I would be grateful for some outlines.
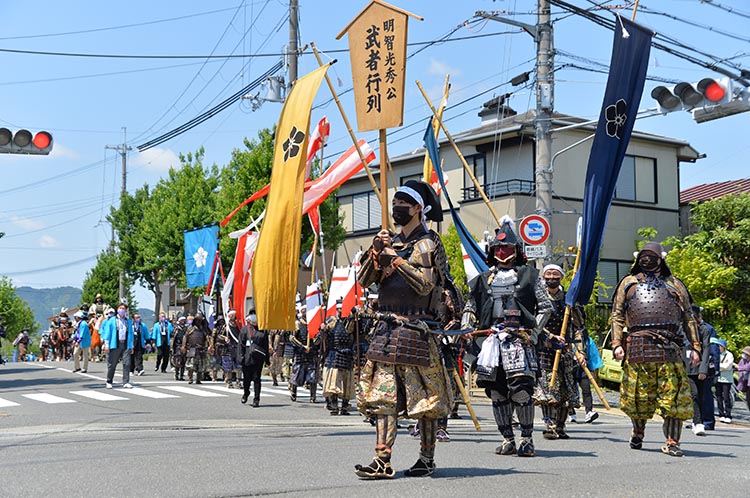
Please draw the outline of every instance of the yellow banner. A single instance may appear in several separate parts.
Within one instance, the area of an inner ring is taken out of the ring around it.
[[[252,265],[252,280],[254,292],[254,301],[260,329],[269,330],[275,329],[294,330],[296,316],[295,303],[299,264],[303,193],[308,136],[312,103],[327,69],[328,63],[296,81],[284,104],[275,134],[274,157],[266,213]]]

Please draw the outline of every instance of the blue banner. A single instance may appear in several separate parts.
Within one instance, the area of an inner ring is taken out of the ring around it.
[[[219,226],[216,224],[211,226],[190,230],[184,232],[185,259],[186,267],[187,288],[192,288],[206,286],[210,282],[212,268],[218,246],[218,238]]]
[[[583,219],[579,269],[570,285],[566,298],[566,304],[587,304],[593,290],[601,246],[609,210],[623,159],[630,139],[643,91],[649,58],[652,32],[626,19],[617,16],[610,70],[599,120],[589,158],[584,190]]]
[[[445,185],[444,178],[441,166],[437,142],[434,133],[432,125],[432,120],[429,119],[424,137],[424,143],[437,176],[443,193],[449,206],[451,216],[458,233],[462,245],[463,245],[470,260],[479,273],[488,270],[486,262],[486,256],[483,251],[463,223],[451,200]]]

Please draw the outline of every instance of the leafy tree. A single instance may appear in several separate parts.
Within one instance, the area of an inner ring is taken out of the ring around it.
[[[442,235],[442,240],[445,247],[452,276],[456,285],[466,297],[469,291],[466,273],[464,266],[460,240],[455,225],[451,224],[446,234]]]
[[[104,301],[114,307],[119,303],[119,286],[120,258],[117,252],[110,248],[103,251],[98,255],[96,263],[92,269],[87,272],[83,282],[81,300],[86,303],[93,303],[96,294],[101,294]],[[129,305],[135,309],[137,307],[131,286],[132,282],[126,277],[125,286],[127,290],[126,298]]]
[[[729,349],[737,351],[750,342],[750,295],[747,291],[750,285],[750,193],[731,195],[692,205],[693,223],[700,228],[698,232],[681,238],[671,238],[665,242],[673,247],[667,257],[667,262],[674,273],[685,282],[695,302],[704,308],[704,319],[715,327],[721,336],[727,339]]]
[[[6,338],[2,342],[3,346],[2,351],[3,358],[8,358],[13,348],[12,342],[23,327],[28,327],[31,334],[35,333],[40,328],[36,322],[32,311],[29,305],[17,295],[15,287],[10,278],[3,276],[0,279],[0,317],[2,317],[2,323],[6,329]]]

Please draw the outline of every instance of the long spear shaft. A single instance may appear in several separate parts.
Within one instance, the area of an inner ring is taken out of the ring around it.
[[[432,111],[434,118],[439,124],[455,151],[461,162],[465,170],[472,180],[475,187],[487,206],[495,220],[497,226],[500,226],[500,221],[498,216],[491,204],[484,191],[457,145],[445,126],[443,122],[438,115],[437,111],[430,101],[424,89],[419,81],[415,81],[426,102]]]

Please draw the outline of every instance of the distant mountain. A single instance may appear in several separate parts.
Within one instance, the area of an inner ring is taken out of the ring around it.
[[[81,301],[82,289],[71,287],[45,288],[39,289],[28,287],[18,287],[16,290],[17,295],[28,303],[34,315],[35,319],[43,331],[47,328],[49,323],[47,319],[60,312],[62,307],[69,308],[77,307]]]

